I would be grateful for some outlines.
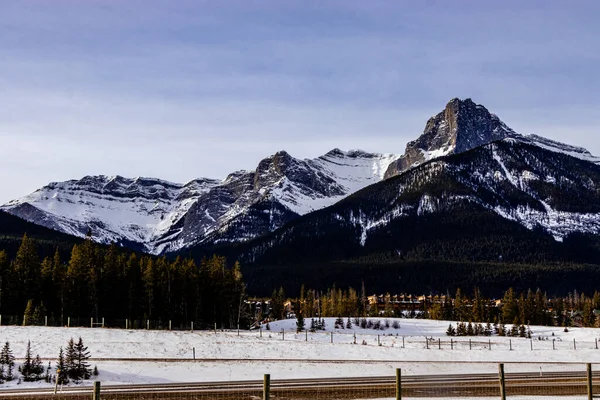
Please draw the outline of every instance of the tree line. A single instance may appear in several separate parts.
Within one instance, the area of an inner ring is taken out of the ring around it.
[[[373,316],[394,317],[405,317],[409,316],[429,319],[459,321],[466,323],[484,323],[497,325],[511,324],[515,326],[533,325],[572,326],[575,314],[581,315],[581,326],[600,326],[600,316],[593,312],[600,309],[600,292],[596,291],[590,296],[575,291],[564,297],[549,298],[541,289],[518,292],[511,287],[505,291],[501,299],[496,300],[484,295],[476,286],[469,295],[458,288],[454,294],[436,295],[422,297],[418,300],[417,296],[412,297],[413,303],[400,302],[397,297],[388,293],[374,298],[367,295],[363,284],[359,293],[355,288],[342,289],[333,287],[324,291],[301,288],[299,298],[287,299],[283,288],[274,291],[270,299],[269,319],[284,319],[288,311],[292,311],[296,317],[306,318],[337,317],[339,322],[344,318]]]
[[[0,250],[0,314],[15,316],[9,323],[39,325],[44,323],[43,318],[48,317],[52,325],[65,325],[67,317],[81,318],[89,321],[90,317],[96,318],[163,321],[172,321],[174,326],[189,326],[192,321],[197,327],[217,325],[226,329],[247,323],[247,313],[244,307],[245,286],[239,262],[229,268],[224,257],[215,256],[202,259],[198,266],[193,259],[180,257],[173,259],[158,257],[127,251],[115,245],[105,246],[97,244],[88,239],[72,246],[69,257],[63,257],[57,248],[53,256],[40,257],[34,240],[24,234],[17,252],[12,257],[5,251]]]

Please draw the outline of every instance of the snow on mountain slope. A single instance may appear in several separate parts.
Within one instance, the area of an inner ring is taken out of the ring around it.
[[[199,179],[181,184],[146,178],[129,179],[118,176],[87,176],[80,180],[52,183],[23,198],[9,202],[2,209],[32,222],[78,236],[85,236],[90,229],[94,240],[104,243],[115,242],[139,245],[146,250],[155,253],[177,250],[195,244],[209,241],[222,242],[246,240],[276,229],[295,217],[330,205],[359,189],[381,180],[388,165],[399,156],[372,154],[359,151],[343,152],[336,149],[314,160],[299,160],[282,151],[261,161],[255,171],[241,171],[231,174],[225,180]]]
[[[193,180],[183,185],[155,179],[141,178],[129,179],[118,176],[86,176],[80,180],[52,183],[23,198],[9,202],[2,208],[7,211],[30,221],[77,236],[85,236],[90,229],[95,240],[105,243],[127,241],[142,243],[150,242],[161,236],[171,225],[182,217],[198,197],[220,182],[206,179]]]
[[[536,135],[521,135],[511,129],[494,114],[489,112],[484,106],[475,103],[470,99],[461,100],[456,97],[448,103],[444,110],[429,119],[422,134],[415,140],[408,143],[404,154],[396,160],[391,162],[385,174],[385,179],[396,175],[430,160],[451,154],[460,153],[499,140],[512,139],[535,145],[544,149],[565,154],[588,161],[600,164],[600,157],[593,156],[586,149],[558,142]]]
[[[407,144],[404,155],[367,153],[359,150],[345,152],[335,149],[316,159],[296,159],[283,150],[262,160],[253,171],[235,171],[224,180],[200,179],[181,184],[146,178],[127,179],[120,177],[97,176],[59,183],[53,183],[23,198],[9,202],[1,209],[34,223],[82,237],[90,230],[94,240],[105,243],[114,242],[140,247],[152,253],[172,252],[198,244],[205,245],[246,241],[276,230],[299,216],[327,207],[368,186],[418,167],[428,161],[453,154],[459,154],[500,141],[519,142],[600,165],[600,157],[593,156],[585,149],[553,141],[539,136],[517,134],[496,116],[470,99],[462,100],[454,98],[442,111],[428,120],[422,135]],[[575,217],[556,212],[550,206],[541,216],[525,209],[520,215],[512,210],[497,209],[500,214],[508,215],[528,226],[538,225],[551,227],[556,237],[565,236],[557,226],[568,217],[576,225],[585,226],[590,221],[580,213]],[[426,212],[436,204],[425,199],[418,209]],[[534,174],[522,179],[536,180]],[[545,199],[539,198],[536,205],[542,205]],[[554,176],[555,181],[560,183],[562,178]],[[495,174],[507,174],[502,169]]]

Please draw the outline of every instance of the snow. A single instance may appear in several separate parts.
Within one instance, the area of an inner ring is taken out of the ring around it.
[[[237,332],[128,330],[120,329],[0,326],[0,341],[9,340],[16,357],[23,357],[27,341],[31,340],[33,354],[39,354],[44,359],[54,361],[61,346],[65,346],[69,338],[81,337],[93,356],[92,365],[97,365],[100,372],[98,379],[107,384],[184,382],[244,380],[260,380],[265,373],[270,373],[273,379],[372,376],[393,376],[395,368],[402,368],[404,376],[411,375],[455,373],[497,372],[497,363],[504,362],[507,372],[530,371],[583,371],[585,362],[600,363],[600,350],[595,349],[595,341],[600,335],[600,328],[571,328],[567,334],[561,328],[532,326],[533,339],[498,337],[473,337],[470,351],[467,337],[454,337],[453,350],[445,333],[449,322],[401,318],[399,329],[391,328],[379,331],[354,326],[353,329],[334,329],[334,318],[326,318],[326,330],[314,333],[295,333],[296,319],[270,322],[270,331],[263,328],[261,337],[258,330]],[[22,384],[18,387],[45,385],[41,383]],[[17,386],[15,381],[0,387]],[[195,347],[196,361],[191,359]],[[426,349],[426,337],[431,339]],[[493,348],[488,350],[488,338]],[[443,349],[438,349],[438,338]],[[329,342],[333,331],[333,344]],[[577,348],[573,351],[573,338]],[[285,328],[285,338],[280,332]],[[509,350],[509,339],[513,350]]]
[[[89,176],[82,179],[50,184],[23,198],[12,201],[1,207],[5,211],[19,214],[15,208],[26,203],[32,205],[43,213],[41,220],[32,220],[29,215],[22,215],[35,223],[50,224],[51,227],[82,238],[91,224],[94,239],[103,243],[118,242],[124,239],[145,244],[148,252],[157,254],[168,248],[171,252],[192,244],[180,238],[181,229],[171,232],[172,227],[184,217],[189,210],[209,192],[247,178],[248,171],[236,171],[222,181],[201,178],[190,181],[184,185],[151,178],[140,178],[130,179],[117,176]],[[246,190],[232,203],[219,203],[217,213],[210,213],[206,208],[202,214],[206,219],[198,233],[200,242],[210,234],[218,231],[239,216],[245,213],[253,203],[268,195],[297,214],[302,215],[331,205],[351,194],[371,184],[381,181],[389,165],[400,157],[393,154],[374,154],[356,150],[345,152],[338,150],[312,160],[295,160],[297,165],[311,173],[332,179],[338,186],[338,190],[330,193],[322,193],[292,181],[285,175],[273,181],[269,180],[273,171],[265,172],[266,186]],[[237,239],[247,240],[263,232],[258,232]],[[272,229],[280,227],[273,224]]]

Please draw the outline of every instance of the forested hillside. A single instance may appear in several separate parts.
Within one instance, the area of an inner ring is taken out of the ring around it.
[[[73,245],[68,256],[63,257],[57,247],[52,256],[40,257],[40,247],[37,240],[24,235],[16,252],[0,250],[0,312],[8,323],[21,323],[28,302],[32,324],[42,323],[41,318],[48,315],[51,325],[65,325],[68,317],[89,322],[90,318],[105,318],[108,322],[127,319],[137,322],[140,327],[143,320],[150,319],[155,324],[167,325],[170,320],[174,326],[189,326],[193,321],[196,327],[212,327],[215,322],[220,327],[235,327],[238,322],[245,323],[242,304],[245,288],[239,264],[227,269],[224,257],[212,257],[197,264],[191,259],[177,257],[172,260],[139,254],[113,246],[101,246],[88,239]],[[48,245],[42,240],[42,247]]]

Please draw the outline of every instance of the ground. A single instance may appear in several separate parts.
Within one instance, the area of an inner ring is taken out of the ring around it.
[[[159,331],[94,328],[69,328],[0,326],[0,341],[9,341],[16,357],[24,357],[27,341],[31,340],[32,351],[53,364],[61,347],[65,346],[70,338],[82,338],[92,355],[91,364],[98,367],[100,375],[96,378],[107,384],[258,380],[266,373],[270,373],[273,379],[298,378],[376,376],[393,376],[396,368],[401,368],[404,375],[458,373],[497,372],[499,362],[506,363],[506,372],[529,371],[584,370],[587,362],[600,363],[600,351],[596,347],[596,339],[600,337],[600,328],[573,328],[565,334],[562,328],[532,326],[533,339],[498,337],[472,337],[470,346],[468,337],[454,337],[452,345],[446,331],[450,322],[399,318],[400,329],[389,328],[384,330],[362,329],[355,326],[351,329],[334,329],[334,318],[327,318],[325,330],[309,334],[295,332],[296,319],[269,323],[271,330],[235,331]],[[44,386],[46,383],[20,383],[18,387]],[[17,387],[17,381],[1,384],[0,388]]]

